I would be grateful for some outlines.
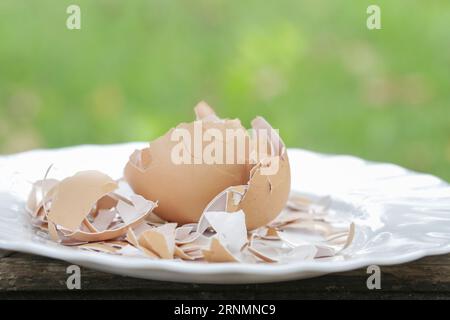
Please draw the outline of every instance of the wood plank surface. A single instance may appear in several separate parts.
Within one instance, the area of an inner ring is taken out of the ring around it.
[[[137,279],[100,272],[85,268],[81,268],[81,290],[68,290],[66,284],[68,263],[37,256],[19,253],[0,258],[0,298],[79,298],[83,299],[106,298],[181,299],[343,299],[347,298],[364,299],[394,299],[398,298],[433,299],[450,299],[450,255],[427,257],[408,264],[392,266],[381,266],[381,290],[369,290],[366,285],[368,275],[365,269],[323,276],[311,279],[264,284],[232,285],[188,284]]]

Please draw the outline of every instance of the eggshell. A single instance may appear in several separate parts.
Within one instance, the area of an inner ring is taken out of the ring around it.
[[[242,209],[246,217],[246,224],[249,231],[269,223],[280,213],[287,201],[290,189],[290,173],[289,162],[285,147],[279,136],[263,118],[258,117],[252,123],[253,129],[264,129],[276,134],[270,135],[268,142],[271,150],[268,155],[261,157],[257,138],[245,135],[246,150],[250,150],[240,157],[241,164],[175,164],[171,158],[172,151],[179,142],[171,141],[172,129],[166,134],[150,143],[150,147],[140,150],[136,150],[131,156],[124,170],[124,177],[135,193],[139,194],[148,199],[158,200],[159,206],[153,211],[165,220],[177,222],[183,224],[197,222],[204,211],[221,211],[234,212]],[[206,103],[202,102],[196,106],[195,111],[198,120],[191,123],[183,123],[176,127],[185,129],[194,137],[196,123],[201,122],[203,132],[213,128],[219,130],[225,138],[225,146],[229,143],[226,139],[225,129],[239,129],[244,130],[239,120],[220,119]],[[275,161],[279,163],[279,170],[270,174],[263,171]],[[251,149],[259,155],[257,164],[251,163]],[[189,150],[195,150],[194,141]],[[195,161],[195,155],[191,154],[193,161]]]
[[[288,199],[290,190],[290,170],[289,161],[285,146],[278,134],[274,132],[271,126],[262,118],[258,117],[252,123],[253,129],[265,129],[273,132],[269,141],[273,147],[273,153],[263,158],[250,170],[248,185],[234,186],[228,188],[214,198],[207,206],[205,211],[218,210],[233,212],[240,210],[244,211],[246,219],[246,225],[248,230],[252,230],[267,224],[276,218],[280,213],[284,207]],[[267,174],[263,169],[270,166],[273,161],[278,161],[278,170],[271,174]]]
[[[290,169],[289,162],[286,152],[279,159],[279,168],[277,172],[271,175],[264,175],[262,172],[263,163],[255,170],[248,183],[248,188],[236,210],[242,209],[246,214],[246,224],[249,231],[267,224],[276,218],[280,213],[284,207],[289,196],[290,188]],[[274,161],[271,157],[270,161]]]
[[[108,176],[98,171],[82,171],[53,185],[40,202],[30,200],[28,205],[33,205],[32,212],[38,207],[42,207],[44,203],[48,203],[48,208],[46,208],[49,234],[56,241],[60,241],[65,244],[70,244],[94,241],[102,241],[114,239],[126,234],[129,228],[136,227],[141,224],[156,205],[156,204],[137,195],[132,195],[129,200],[113,192],[118,186],[117,182]],[[120,217],[122,222],[113,224],[114,217]],[[94,218],[92,224],[88,218],[91,213]],[[39,181],[35,187],[36,189],[43,184]],[[35,196],[35,192],[31,192],[31,196]]]
[[[142,150],[136,150],[131,156],[124,170],[124,177],[135,193],[139,194],[148,199],[158,200],[158,207],[153,211],[165,220],[177,222],[183,224],[197,222],[202,214],[206,205],[219,193],[230,186],[246,183],[248,179],[249,164],[243,158],[240,164],[195,164],[194,154],[191,154],[193,164],[177,164],[172,161],[171,156],[172,151],[179,142],[170,140],[173,128],[167,134],[151,142],[150,147]],[[202,121],[203,132],[211,128],[218,129],[226,138],[225,129],[238,129],[245,130],[238,120],[225,120],[221,122]],[[198,120],[191,123],[183,123],[176,127],[186,129],[194,137],[194,127],[195,123],[202,120]],[[249,140],[248,134],[242,139]],[[225,146],[229,142],[225,139]],[[195,150],[192,145],[190,150]],[[203,144],[203,151],[206,144]]]
[[[39,180],[33,183],[32,188],[27,200],[26,206],[26,210],[34,217],[39,215],[43,205],[44,200],[48,193],[52,191],[59,181],[55,179],[47,179],[45,180]]]
[[[203,255],[205,260],[209,262],[238,262],[238,261],[220,242],[217,238],[213,238],[211,241],[211,245],[209,250],[203,250]]]
[[[48,215],[48,220],[69,230],[75,230],[89,214],[92,208],[99,199],[117,188],[117,183],[108,176],[97,171],[83,171],[61,181],[58,185],[52,201],[51,209]]]

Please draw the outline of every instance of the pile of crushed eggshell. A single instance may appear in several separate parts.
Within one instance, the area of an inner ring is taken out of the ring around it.
[[[183,261],[265,263],[278,263],[332,257],[337,255],[351,244],[355,228],[353,223],[343,225],[341,221],[334,221],[328,210],[331,199],[326,197],[315,202],[290,192],[290,171],[287,151],[279,136],[263,118],[258,117],[252,121],[252,129],[267,129],[273,131],[271,153],[260,158],[258,163],[245,162],[238,164],[207,164],[177,165],[170,160],[171,151],[175,144],[170,138],[173,129],[161,137],[151,142],[149,147],[134,151],[125,167],[123,178],[117,181],[98,171],[82,171],[60,181],[46,177],[34,183],[27,202],[27,211],[31,214],[33,226],[46,231],[55,242],[93,252],[127,256],[141,256],[153,259],[172,259]],[[211,128],[221,130],[243,128],[238,119],[220,119],[206,103],[202,102],[195,107],[196,121],[177,126],[193,133],[195,123],[201,121],[204,130]],[[271,175],[262,174],[262,169],[276,159],[279,163],[279,169]],[[255,139],[247,135],[245,139]]]

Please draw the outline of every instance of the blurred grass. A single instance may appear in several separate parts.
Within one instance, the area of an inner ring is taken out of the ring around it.
[[[0,153],[9,153],[37,147],[55,147],[86,143],[109,143],[136,140],[151,140],[181,121],[193,119],[192,108],[198,100],[207,100],[223,116],[241,118],[246,126],[256,114],[265,116],[280,132],[289,147],[301,147],[323,152],[352,154],[373,160],[394,162],[416,170],[430,172],[450,180],[450,2],[446,0],[374,1],[296,0],[282,1],[172,0],[126,1],[117,0],[41,1],[3,0],[0,4]],[[375,2],[382,10],[382,30],[369,31],[366,27],[366,7]],[[66,7],[74,2],[81,6],[82,30],[66,30]]]

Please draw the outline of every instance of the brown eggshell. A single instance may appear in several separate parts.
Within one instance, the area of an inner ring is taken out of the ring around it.
[[[246,224],[249,231],[265,225],[275,219],[283,209],[287,201],[290,190],[290,172],[289,161],[286,154],[284,158],[279,161],[279,169],[277,173],[273,175],[262,175],[259,167],[251,178],[248,184],[248,188],[236,210],[242,209],[246,215]]]
[[[209,250],[203,250],[202,252],[205,260],[209,262],[238,262],[238,261],[229,251],[229,250],[224,247],[217,238],[212,238],[210,248]]]
[[[191,153],[192,164],[177,164],[172,161],[171,154],[174,147],[181,142],[171,140],[172,129],[168,133],[152,142],[149,148],[135,151],[131,156],[124,170],[124,176],[134,192],[147,198],[157,200],[159,205],[154,212],[162,218],[168,221],[172,221],[184,224],[198,221],[206,205],[219,193],[230,186],[244,184],[248,179],[249,163],[233,164],[195,164],[195,156]],[[238,129],[245,130],[238,120],[224,120],[220,122],[202,121],[203,132],[211,128],[219,129],[226,138],[225,129]],[[196,122],[180,124],[177,128],[187,129],[194,138],[194,126]],[[228,142],[225,138],[224,149]],[[190,150],[194,150],[193,142]],[[248,134],[244,139],[249,140]],[[203,143],[203,150],[207,143]],[[247,161],[243,158],[242,162]]]
[[[287,201],[290,189],[290,171],[289,162],[285,147],[278,134],[263,118],[257,117],[252,121],[252,126],[255,131],[261,129],[267,133],[267,140],[262,140],[261,147],[257,135],[253,137],[245,136],[245,143],[252,151],[241,155],[242,164],[188,164],[176,165],[171,158],[172,149],[180,142],[169,139],[174,129],[151,143],[149,148],[135,151],[130,157],[124,171],[124,175],[134,192],[143,196],[148,199],[158,200],[159,206],[154,212],[164,219],[184,224],[198,221],[203,211],[222,211],[234,212],[242,209],[246,217],[246,224],[249,231],[269,223],[280,213]],[[182,123],[177,128],[187,129],[193,138],[196,124],[201,120],[203,127],[203,133],[211,128],[218,129],[226,138],[225,129],[243,129],[239,120],[223,120],[217,117],[212,108],[202,101],[196,106],[195,111],[198,121],[186,124]],[[273,163],[278,163],[278,171],[267,173],[266,169]],[[263,154],[260,148],[265,145],[269,146],[269,153]],[[194,142],[192,142],[189,150],[194,150]],[[192,161],[196,160],[195,155],[190,154]],[[254,155],[258,156],[252,164]],[[230,142],[225,140],[225,145]]]
[[[252,230],[267,224],[276,218],[280,213],[287,202],[290,190],[290,168],[287,153],[284,144],[279,136],[263,118],[258,117],[252,123],[253,129],[263,129],[273,133],[269,138],[269,142],[272,147],[272,153],[266,156],[260,155],[260,161],[250,170],[248,183],[246,185],[234,186],[228,188],[218,195],[206,206],[205,211],[221,211],[234,212],[239,210],[243,210],[245,214],[247,230]],[[265,168],[269,168],[273,161],[278,162],[278,170],[269,173]]]
[[[87,232],[78,230],[78,231],[65,235],[72,239],[83,241],[102,241],[116,238],[123,235],[127,233],[128,229],[135,227],[139,225],[144,221],[146,216],[142,214],[142,216],[136,219],[130,223],[115,229],[100,231],[102,232]]]
[[[51,209],[48,215],[48,220],[69,230],[75,230],[88,215],[98,199],[113,191],[118,187],[117,183],[108,176],[98,171],[83,171],[77,173],[73,176],[62,180],[57,186],[52,201]]]

